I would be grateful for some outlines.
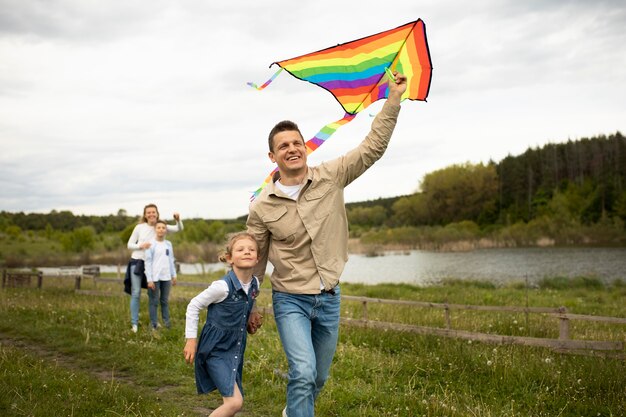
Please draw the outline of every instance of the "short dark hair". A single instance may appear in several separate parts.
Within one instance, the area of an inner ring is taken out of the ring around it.
[[[270,132],[268,139],[268,143],[270,152],[273,152],[273,139],[275,135],[281,132],[286,131],[295,131],[299,134],[302,139],[303,137],[296,123],[288,120],[283,120],[275,125]]]

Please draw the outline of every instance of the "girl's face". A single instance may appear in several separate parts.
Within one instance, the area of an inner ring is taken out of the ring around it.
[[[232,265],[240,269],[246,269],[253,268],[258,262],[258,251],[256,242],[248,238],[243,238],[236,241],[233,245],[231,250],[231,254],[227,257],[227,261]]]
[[[149,207],[144,210],[144,216],[146,219],[148,224],[153,225],[155,225],[157,220],[158,220],[158,212],[156,208],[154,207]]]

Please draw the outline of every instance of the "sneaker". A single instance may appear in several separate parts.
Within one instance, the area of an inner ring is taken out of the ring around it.
[[[288,417],[286,411],[286,407],[285,407],[282,412],[282,417]]]
[[[135,324],[133,324],[131,328],[131,329],[133,333],[137,333],[138,329],[138,326]]]

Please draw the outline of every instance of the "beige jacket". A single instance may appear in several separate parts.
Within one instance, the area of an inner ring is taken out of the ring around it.
[[[320,281],[327,290],[337,285],[348,258],[348,225],[344,201],[344,188],[361,175],[381,157],[386,149],[397,121],[400,106],[386,102],[381,111],[373,121],[371,131],[357,147],[340,157],[315,167],[308,167],[306,182],[296,201],[288,198],[271,181],[251,205],[247,222],[248,231],[255,236],[259,244],[260,261],[254,271],[255,276],[263,279],[268,259],[275,269],[270,278],[273,290],[296,294],[320,294]]]

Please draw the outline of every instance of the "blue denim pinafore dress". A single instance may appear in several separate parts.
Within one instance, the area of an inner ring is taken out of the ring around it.
[[[229,292],[227,297],[222,302],[209,305],[207,309],[207,318],[199,339],[195,362],[195,373],[197,390],[199,394],[207,393],[217,389],[223,397],[233,396],[234,383],[236,382],[243,396],[242,380],[243,362],[247,336],[246,325],[255,299],[259,292],[257,280],[253,279],[247,295],[232,270],[222,278],[228,284]]]

